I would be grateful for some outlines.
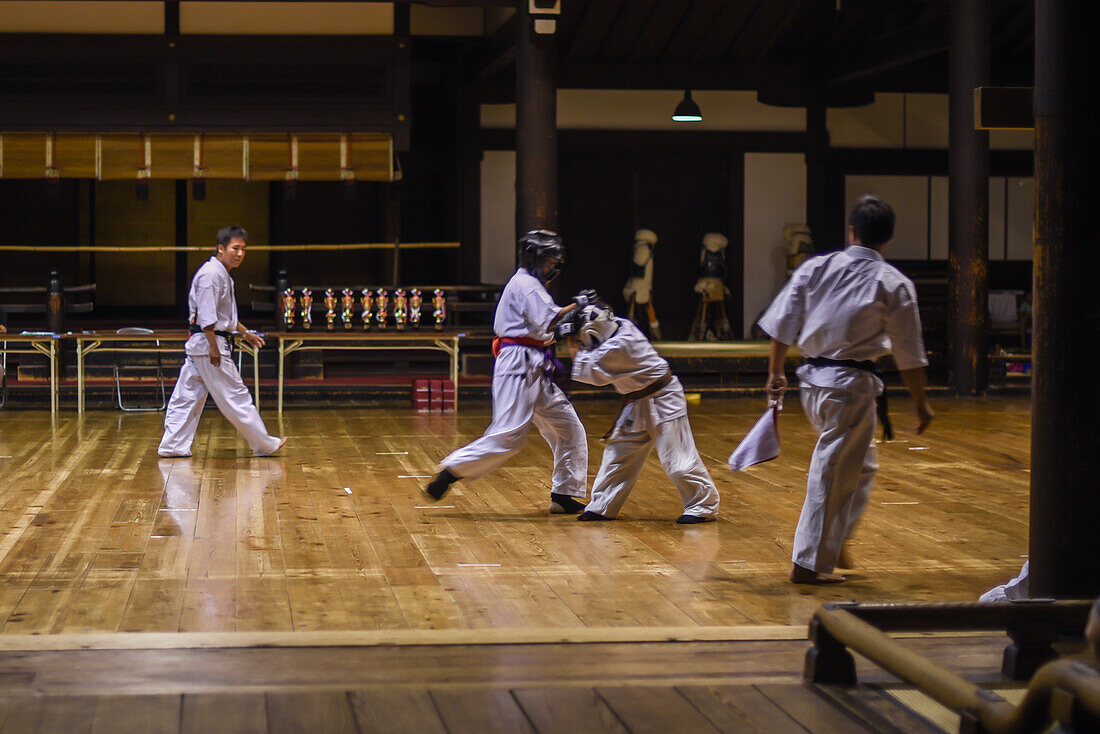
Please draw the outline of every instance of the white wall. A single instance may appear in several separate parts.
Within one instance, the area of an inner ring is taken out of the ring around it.
[[[559,89],[557,96],[557,120],[559,129],[701,130],[803,131],[805,127],[805,109],[768,106],[757,101],[755,91],[693,91],[693,98],[700,107],[704,119],[697,123],[678,123],[671,120],[672,112],[683,97],[683,90],[615,90]],[[481,106],[481,126],[487,128],[513,128],[515,124],[515,104]]]
[[[504,283],[515,271],[515,203],[516,157],[514,151],[485,151],[481,163],[481,236],[480,263],[482,283]]]
[[[949,97],[945,94],[919,94],[877,93],[873,104],[857,107],[828,109],[827,123],[832,147],[852,147],[934,149],[947,149],[949,144]],[[1029,150],[1033,148],[1033,133],[1029,131],[990,131],[990,149],[1006,149]]]
[[[846,182],[845,212],[850,211],[859,197],[869,193],[880,197],[893,207],[896,215],[895,236],[886,253],[886,257],[893,260],[928,259],[928,217],[929,211],[928,178],[923,176],[847,176]],[[833,241],[842,242],[843,232],[833,235],[839,239]]]
[[[164,34],[164,2],[126,1],[79,2],[53,1],[31,2],[0,1],[0,33],[85,33]]]
[[[804,155],[789,153],[778,154],[748,153],[744,160],[745,182],[744,207],[744,329],[747,336],[757,318],[786,281],[786,243],[782,236],[783,227],[789,223],[806,222],[806,169]]]

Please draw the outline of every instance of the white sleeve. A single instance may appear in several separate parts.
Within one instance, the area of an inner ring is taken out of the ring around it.
[[[904,282],[898,289],[887,319],[886,330],[891,342],[891,350],[899,370],[903,370],[926,366],[928,362],[923,343],[920,316],[912,285]]]
[[[786,345],[796,344],[804,322],[805,314],[803,290],[806,281],[805,268],[801,266],[791,277],[776,296],[758,322],[762,330],[772,338]]]
[[[580,350],[573,359],[572,370],[572,378],[577,381],[597,386],[609,385],[614,382],[616,375],[600,364],[615,348],[607,348],[614,345],[610,340],[594,350]]]
[[[539,331],[545,331],[551,322],[561,309],[554,302],[548,291],[543,288],[534,288],[524,295],[523,302],[523,316],[528,325]]]
[[[218,320],[217,308],[218,296],[215,286],[211,279],[204,276],[198,276],[193,286],[195,298],[196,313],[195,322],[199,328],[204,328],[215,326]]]

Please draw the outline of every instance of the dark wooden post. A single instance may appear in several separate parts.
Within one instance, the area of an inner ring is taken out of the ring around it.
[[[828,228],[828,197],[827,166],[830,141],[827,125],[827,107],[819,102],[811,102],[806,109],[807,150],[806,155],[806,223],[809,228],[816,249],[827,244],[832,247],[845,241],[843,231],[831,232]]]
[[[1087,59],[1096,57],[1095,37],[1096,3],[1036,0],[1035,131],[1035,214],[1034,301],[1030,547],[1030,591],[1033,596],[1093,598],[1100,592],[1100,502],[1095,485],[1100,472],[1100,420],[1097,415],[1100,393],[1096,372],[1100,359],[1100,309],[1096,288],[1096,220],[1099,197],[1096,172],[1090,166],[1099,146],[1094,128],[1098,113],[1097,92]]]
[[[517,236],[531,229],[540,228],[558,230],[558,175],[556,113],[556,87],[554,69],[556,36],[552,34],[541,35],[535,33],[533,20],[527,12],[527,3],[523,2],[518,12],[516,51],[516,90],[517,106],[516,129],[516,224]]]
[[[950,100],[949,171],[950,344],[954,386],[959,395],[978,395],[985,391],[988,375],[987,341],[988,335],[988,207],[989,148],[987,131],[974,129],[974,89],[988,83],[990,58],[989,0],[957,0],[951,4],[950,18],[949,93]]]

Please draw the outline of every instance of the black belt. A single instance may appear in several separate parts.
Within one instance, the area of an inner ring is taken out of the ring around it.
[[[815,367],[829,366],[847,367],[871,373],[883,382],[883,392],[876,397],[877,414],[883,427],[883,440],[888,441],[894,439],[894,434],[888,412],[888,401],[884,374],[878,368],[872,360],[859,361],[850,359],[840,360],[823,357],[807,357],[806,362]]]
[[[227,341],[231,354],[234,347],[233,335],[234,336],[233,332],[221,330],[214,330],[215,335],[224,337]],[[189,330],[190,334],[204,333],[205,330],[195,324],[189,324]]]

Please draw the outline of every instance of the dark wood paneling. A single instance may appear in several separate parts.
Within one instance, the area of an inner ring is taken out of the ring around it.
[[[660,237],[655,253],[654,300],[665,338],[686,339],[697,300],[693,291],[702,237],[706,232],[720,232],[739,243],[741,232],[730,234],[729,159],[702,154],[658,153],[641,156],[619,153],[591,154],[563,153],[561,157],[561,229],[567,245],[568,264],[556,288],[558,297],[564,300],[582,288],[595,288],[621,312],[624,307],[621,290],[628,273],[635,228],[650,228]],[[731,245],[730,254],[740,247]]]

